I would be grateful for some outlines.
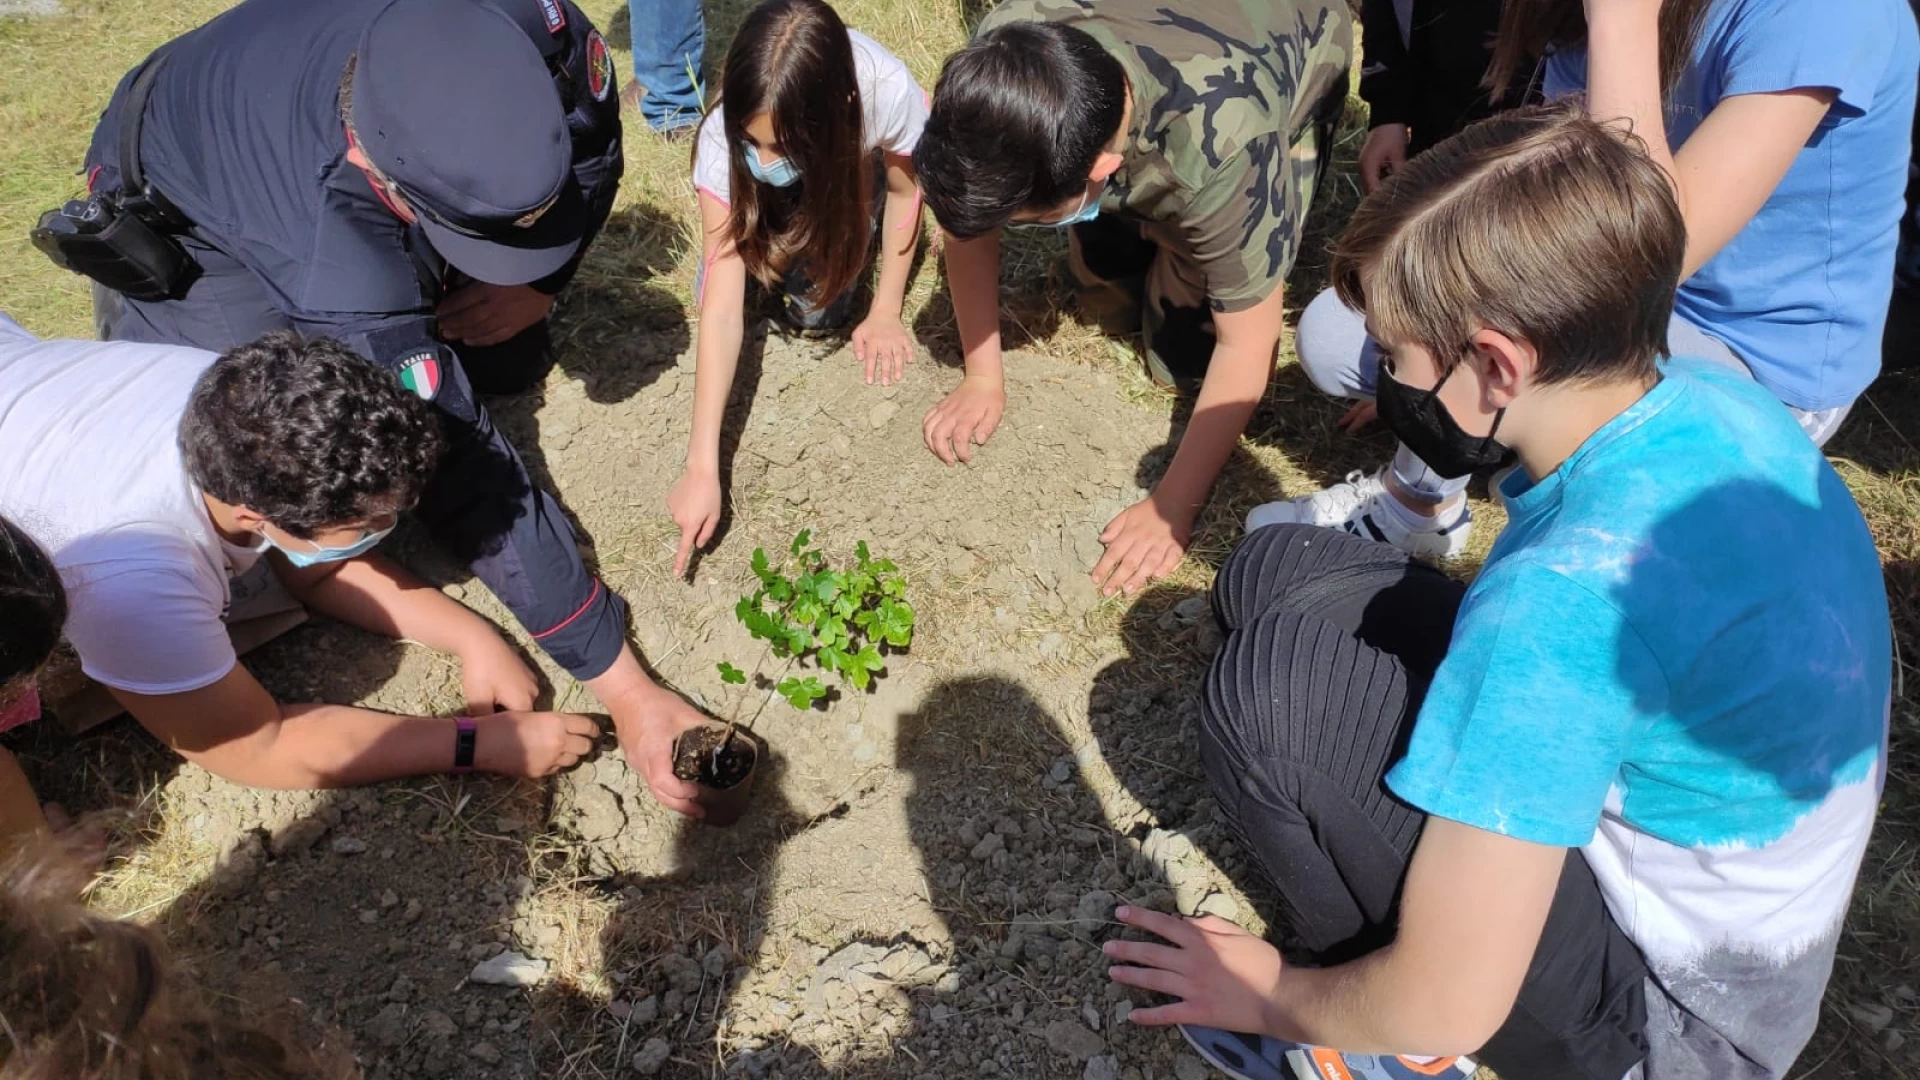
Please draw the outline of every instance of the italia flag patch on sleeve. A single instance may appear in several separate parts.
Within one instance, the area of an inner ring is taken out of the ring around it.
[[[439,360],[435,351],[426,351],[408,357],[398,366],[398,379],[404,387],[424,400],[431,401],[435,399],[442,383],[442,375]]]

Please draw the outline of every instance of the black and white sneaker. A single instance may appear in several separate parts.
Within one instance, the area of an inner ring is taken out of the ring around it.
[[[1471,535],[1472,518],[1464,497],[1429,520],[1398,506],[1386,488],[1381,472],[1368,474],[1355,470],[1342,482],[1312,495],[1264,504],[1248,512],[1245,529],[1250,532],[1270,524],[1295,523],[1340,529],[1359,537],[1391,545],[1419,559],[1446,559],[1463,552]]]

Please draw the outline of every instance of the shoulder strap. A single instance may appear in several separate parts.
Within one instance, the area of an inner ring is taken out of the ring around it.
[[[122,106],[118,134],[118,153],[121,191],[133,194],[145,193],[146,183],[140,161],[140,140],[145,114],[158,73],[164,61],[164,50],[152,55],[133,83]]]

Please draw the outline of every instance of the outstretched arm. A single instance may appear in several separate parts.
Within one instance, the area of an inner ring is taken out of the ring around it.
[[[249,786],[286,789],[337,788],[448,770],[453,765],[457,728],[453,718],[399,716],[347,705],[280,705],[242,665],[209,686],[183,693],[152,695],[112,689],[113,697],[156,737],[193,762],[226,779]],[[599,727],[586,717],[554,713],[508,712],[476,717],[475,769],[517,776],[540,776],[570,766],[590,750]]]
[[[912,340],[901,320],[912,255],[920,237],[920,198],[910,156],[890,154],[886,157],[886,193],[880,237],[880,265],[871,308],[851,338],[857,357],[864,365],[866,382],[888,385],[901,379],[903,367],[914,351]]]
[[[1195,1023],[1365,1054],[1461,1055],[1475,1052],[1491,1038],[1510,1014],[1542,934],[1567,857],[1567,849],[1522,841],[1438,817],[1428,819],[1408,870],[1395,942],[1350,963],[1322,969],[1286,968],[1272,945],[1221,919],[1182,920],[1153,912],[1128,910],[1121,919],[1165,938],[1169,944],[1109,941],[1105,953],[1123,964],[1110,970],[1115,981],[1171,995],[1175,1003],[1132,1012],[1134,1022],[1150,1025]]]
[[[469,713],[531,710],[539,688],[533,672],[490,622],[418,579],[394,562],[376,554],[302,569],[293,568],[275,552],[271,554],[273,568],[291,593],[305,605],[336,620],[387,637],[410,640],[460,659]]]
[[[997,231],[968,241],[945,237],[945,256],[948,281],[963,351],[966,373],[961,384],[929,412],[923,422],[923,436],[928,449],[947,463],[971,460],[974,445],[984,445],[999,425],[1006,408],[999,327],[998,289],[1000,262],[1000,235]]]
[[[1092,574],[1095,585],[1108,594],[1133,591],[1174,571],[1191,539],[1193,525],[1219,473],[1241,437],[1268,384],[1281,331],[1282,289],[1277,287],[1264,300],[1245,310],[1214,315],[1217,338],[1204,382],[1177,451],[1164,476],[1149,496],[1117,516],[1100,536],[1107,549]]]
[[[1625,119],[1672,181],[1688,235],[1682,279],[1696,271],[1739,233],[1770,197],[1837,98],[1835,88],[1815,86],[1734,95],[1721,100],[1675,155],[1670,148],[1665,124],[1659,63],[1659,0],[1588,0],[1588,113],[1597,120]]]
[[[708,544],[721,518],[720,458],[721,436],[745,333],[746,268],[728,237],[728,207],[704,190],[697,195],[702,219],[702,282],[696,300],[699,318],[696,346],[694,408],[684,470],[668,495],[668,510],[681,532],[674,564],[674,577],[683,576],[694,551]]]

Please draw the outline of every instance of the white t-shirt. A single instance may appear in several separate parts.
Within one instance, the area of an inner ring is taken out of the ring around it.
[[[111,687],[148,695],[188,692],[212,684],[231,671],[237,659],[223,620],[230,601],[229,576],[244,573],[260,553],[227,543],[214,531],[200,493],[187,476],[176,433],[192,388],[216,356],[198,349],[121,342],[41,341],[0,313],[0,510],[51,554],[68,593],[69,616],[65,632],[88,676]]]
[[[863,33],[849,29],[862,105],[864,142],[867,150],[881,149],[896,155],[910,155],[918,142],[928,115],[928,97],[900,59]],[[726,146],[724,104],[715,107],[704,119],[698,131],[693,176],[695,186],[725,204],[730,203],[729,169],[731,157]]]

